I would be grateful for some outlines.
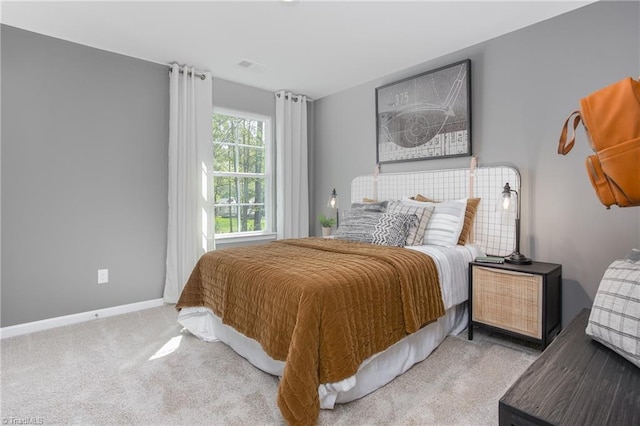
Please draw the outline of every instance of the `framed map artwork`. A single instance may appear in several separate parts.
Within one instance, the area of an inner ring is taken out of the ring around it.
[[[385,163],[463,156],[471,156],[471,131],[470,60],[466,59],[434,70],[376,88],[377,146],[377,163]]]

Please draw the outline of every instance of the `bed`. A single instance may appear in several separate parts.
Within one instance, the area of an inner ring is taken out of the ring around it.
[[[418,244],[402,248],[342,239],[313,238],[277,241],[264,246],[225,250],[205,254],[196,266],[176,307],[180,310],[178,320],[186,329],[203,340],[224,342],[262,371],[281,377],[277,400],[285,421],[296,424],[314,424],[320,410],[360,398],[387,383],[427,357],[449,334],[458,334],[467,324],[468,262],[481,254],[508,255],[515,245],[513,221],[495,211],[495,207],[504,182],[519,190],[519,173],[511,167],[483,167],[472,170],[462,169],[362,176],[355,178],[350,186],[353,206],[365,199],[402,200],[403,206],[418,202],[407,198],[418,194],[440,202],[435,208],[440,209],[451,200],[479,199],[473,225],[464,244],[435,245],[418,231]],[[394,220],[416,215],[383,213]]]

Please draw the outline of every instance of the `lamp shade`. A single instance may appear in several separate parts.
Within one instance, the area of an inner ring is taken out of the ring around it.
[[[518,202],[518,196],[517,192],[511,189],[509,183],[506,183],[504,187],[500,198],[498,202],[498,210],[505,212],[514,213],[519,217],[517,210]]]
[[[339,227],[339,210],[338,195],[335,189],[335,187],[332,191],[331,195],[327,204],[328,207],[332,209],[336,209],[336,226]]]
[[[327,204],[328,207],[333,209],[334,208],[338,208],[338,196],[336,191],[335,188],[334,188]]]

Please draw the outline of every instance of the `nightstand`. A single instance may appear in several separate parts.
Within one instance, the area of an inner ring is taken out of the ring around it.
[[[518,265],[506,263],[498,264],[478,262],[469,262],[469,308],[468,339],[473,340],[473,327],[477,326],[540,344],[543,350],[561,330],[561,296],[562,266],[558,264],[538,262],[527,265]]]

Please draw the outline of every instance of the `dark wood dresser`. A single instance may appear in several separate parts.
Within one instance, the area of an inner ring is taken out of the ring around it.
[[[606,347],[595,341],[585,334],[590,310],[584,309],[555,339],[540,356],[511,387],[499,401],[499,425],[640,425],[640,369],[633,364]]]

